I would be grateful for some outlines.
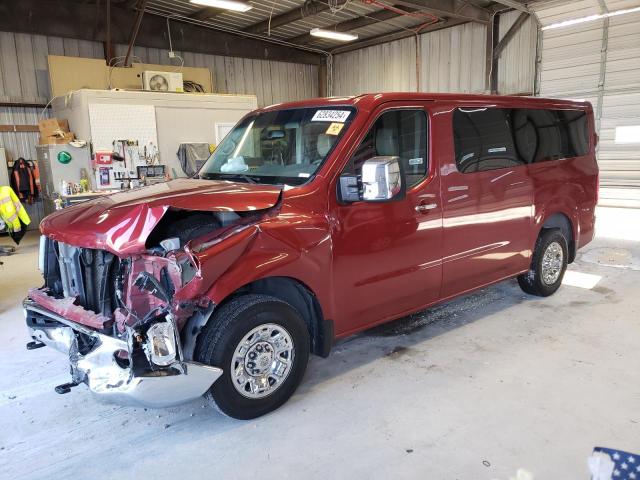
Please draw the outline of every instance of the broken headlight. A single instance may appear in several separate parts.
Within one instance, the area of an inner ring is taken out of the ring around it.
[[[176,355],[176,343],[174,329],[170,322],[159,322],[152,325],[147,331],[147,338],[145,347],[149,360],[154,364],[160,366],[167,366],[174,362]]]

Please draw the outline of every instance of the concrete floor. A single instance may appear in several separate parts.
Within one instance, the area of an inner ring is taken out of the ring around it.
[[[596,445],[640,453],[640,210],[602,208],[598,213],[599,237],[580,253],[559,293],[545,300],[524,295],[513,280],[340,342],[329,359],[313,358],[302,386],[285,407],[263,418],[242,422],[223,417],[202,400],[171,409],[153,410],[97,404],[82,386],[63,396],[53,393],[53,386],[67,380],[67,360],[48,348],[28,352],[20,302],[29,286],[41,284],[36,267],[36,237],[28,237],[15,256],[0,259],[0,341],[3,360],[0,391],[0,479],[53,478],[323,478],[509,479],[522,468],[538,479],[588,479],[586,459]]]

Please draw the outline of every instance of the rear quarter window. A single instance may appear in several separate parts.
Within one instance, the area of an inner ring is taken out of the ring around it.
[[[512,167],[527,164],[575,157],[587,154],[589,150],[589,130],[586,112],[581,110],[517,109],[488,108],[461,108],[455,110],[453,116],[453,132],[457,167],[460,172],[467,173]]]

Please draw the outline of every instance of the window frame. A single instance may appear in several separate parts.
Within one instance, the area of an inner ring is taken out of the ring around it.
[[[350,167],[354,165],[353,158],[362,143],[379,119],[385,114],[396,111],[407,111],[420,112],[424,115],[426,123],[425,134],[426,132],[425,155],[426,166],[424,175],[414,184],[410,186],[406,185],[406,192],[409,193],[419,188],[433,176],[431,156],[431,135],[432,121],[430,112],[425,105],[407,104],[409,105],[387,105],[383,104],[379,108],[375,115],[371,116],[364,127],[361,131],[348,154],[347,160],[339,172],[338,176],[356,170]],[[406,182],[406,173],[403,172],[403,178]]]

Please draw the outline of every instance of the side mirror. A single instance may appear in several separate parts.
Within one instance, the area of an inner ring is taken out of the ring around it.
[[[360,190],[359,179],[357,175],[353,174],[342,174],[339,178],[338,190],[340,202],[347,203],[360,201],[362,199]]]
[[[361,175],[344,174],[339,177],[339,197],[342,202],[347,203],[362,201],[376,202],[403,198],[405,190],[402,180],[403,176],[402,166],[397,156],[380,156],[370,158],[363,163]]]
[[[398,156],[380,156],[374,157],[364,162],[361,175],[363,188],[362,196],[362,200],[367,201],[381,201],[390,200],[403,192],[402,177],[402,172]]]

